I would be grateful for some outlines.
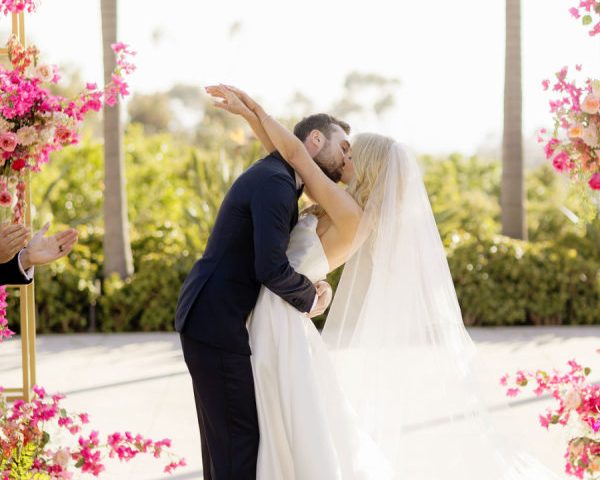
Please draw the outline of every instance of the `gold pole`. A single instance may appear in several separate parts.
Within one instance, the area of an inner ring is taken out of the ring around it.
[[[35,295],[35,279],[29,284],[24,287],[26,294],[26,308],[27,314],[25,320],[27,324],[28,352],[28,361],[27,363],[28,379],[30,390],[36,383],[36,318]],[[27,173],[25,198],[26,202],[25,220],[27,225],[32,226],[31,203],[31,182],[32,177],[29,171]],[[23,318],[21,322],[23,325]]]
[[[36,330],[35,307],[35,290],[34,281],[27,285],[18,286],[19,290],[20,316],[21,336],[22,388],[8,388],[4,390],[8,393],[13,394],[8,397],[9,400],[22,399],[28,402],[32,399],[32,388],[36,382]],[[17,36],[21,45],[26,46],[24,13],[12,14],[12,33]],[[31,176],[28,171],[25,181],[26,185],[25,198],[26,205],[24,223],[31,228],[32,223],[31,206]],[[7,49],[0,49],[0,55],[7,55]],[[6,285],[7,288],[14,287]]]
[[[31,400],[32,388],[36,382],[36,329],[35,306],[35,279],[29,284],[21,288],[24,298],[20,299],[22,315],[21,316],[21,328],[22,332],[23,360],[23,394],[25,402]],[[26,181],[26,186],[25,199],[26,203],[25,214],[25,224],[31,228],[32,224],[31,205],[31,175],[28,171]],[[26,47],[25,22],[25,16],[23,12],[16,16],[12,16],[18,18],[18,34],[21,45]]]

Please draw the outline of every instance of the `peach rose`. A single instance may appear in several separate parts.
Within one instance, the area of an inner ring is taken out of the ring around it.
[[[18,140],[17,135],[12,132],[4,132],[0,137],[0,148],[7,152],[13,152],[17,146]]]
[[[571,138],[581,138],[583,134],[583,128],[580,124],[576,124],[568,129],[568,136]]]
[[[566,395],[564,405],[567,410],[571,410],[575,409],[580,405],[582,400],[580,395],[577,391],[573,390]]]
[[[51,66],[47,65],[40,65],[36,68],[35,72],[36,76],[43,82],[50,82],[53,78],[54,74],[53,69]]]
[[[588,94],[585,98],[582,104],[581,109],[584,113],[591,114],[597,114],[600,110],[600,96],[592,94]]]

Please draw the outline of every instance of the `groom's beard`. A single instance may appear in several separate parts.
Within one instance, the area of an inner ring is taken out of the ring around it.
[[[325,149],[324,147],[316,157],[315,155],[314,160],[328,178],[337,183],[341,180],[343,173],[343,164],[338,167],[334,165],[334,161],[328,153],[329,149],[327,144]]]

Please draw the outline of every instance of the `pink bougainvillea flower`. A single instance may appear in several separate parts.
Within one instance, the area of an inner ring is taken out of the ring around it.
[[[548,141],[544,148],[545,154],[547,159],[551,158],[556,148],[559,144],[560,143],[558,139],[554,138],[552,138],[552,139]]]
[[[511,388],[507,390],[507,396],[512,397],[516,397],[520,391],[518,388]]]
[[[595,173],[590,179],[588,182],[589,186],[594,190],[600,190],[600,173]],[[596,351],[600,354],[600,349]]]
[[[569,171],[569,154],[566,152],[559,152],[552,160],[552,165],[554,165],[554,168],[560,172]]]
[[[6,190],[5,189],[1,191],[0,192],[0,206],[7,208],[11,206],[12,202],[12,197],[10,193]]]

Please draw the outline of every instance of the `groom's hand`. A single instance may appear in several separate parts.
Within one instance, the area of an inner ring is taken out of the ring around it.
[[[315,285],[317,297],[317,302],[315,306],[312,311],[307,314],[311,318],[315,317],[324,313],[329,306],[331,302],[333,294],[331,286],[327,282],[323,281],[318,281]]]

